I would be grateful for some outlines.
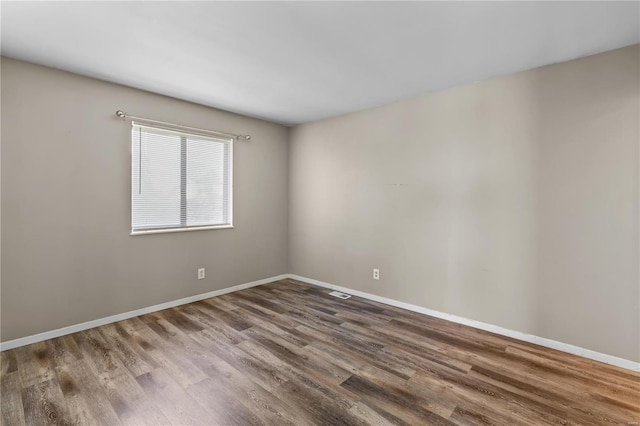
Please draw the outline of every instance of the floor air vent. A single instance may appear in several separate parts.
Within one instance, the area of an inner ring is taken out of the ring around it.
[[[329,295],[340,298],[341,299],[347,299],[351,297],[352,296],[338,291],[333,291],[329,293]]]

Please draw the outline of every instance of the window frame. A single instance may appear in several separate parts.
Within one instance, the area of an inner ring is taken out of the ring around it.
[[[182,137],[191,137],[211,140],[215,142],[228,144],[228,161],[226,165],[229,168],[228,173],[228,223],[220,224],[199,225],[187,226],[179,226],[169,225],[165,227],[161,227],[144,229],[133,229],[133,194],[132,190],[133,176],[133,144],[134,142],[131,130],[129,133],[129,167],[130,174],[129,179],[129,204],[130,236],[154,234],[198,231],[202,230],[225,229],[230,229],[234,228],[233,221],[233,196],[234,182],[233,175],[234,153],[234,138],[208,135],[160,125],[146,123],[142,121],[131,121],[132,130],[137,127],[155,129],[176,134]]]

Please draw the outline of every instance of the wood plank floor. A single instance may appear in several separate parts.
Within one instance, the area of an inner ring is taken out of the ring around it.
[[[431,424],[566,425],[637,425],[640,420],[640,374],[356,297],[343,301],[327,295],[328,290],[289,280],[282,281],[147,315],[15,349],[1,353],[1,408],[3,425],[77,424],[81,425],[148,424],[254,425],[365,424],[427,425]]]

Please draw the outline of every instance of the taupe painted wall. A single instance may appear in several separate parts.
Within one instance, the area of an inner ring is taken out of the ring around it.
[[[141,91],[2,57],[1,71],[2,109],[1,129],[2,145],[2,267],[1,338],[5,341],[185,297],[273,276],[287,272],[287,183],[288,129],[281,126]],[[251,142],[237,142],[234,147],[234,229],[137,236],[130,236],[130,125],[115,118],[114,111],[123,109],[133,114],[190,125],[253,135]],[[195,278],[197,267],[206,267],[207,279],[199,281]]]
[[[640,362],[640,306],[638,241],[640,78],[638,45],[602,54],[441,92],[361,112],[296,127],[291,131],[289,161],[290,171],[290,269],[292,273],[587,348]],[[374,266],[381,269],[381,281],[371,279]]]
[[[2,163],[2,269],[1,336],[4,341],[288,272],[565,342],[635,361],[640,361],[639,217],[640,64],[636,46],[417,98],[288,130],[277,125],[2,57]],[[202,127],[253,134],[253,141],[235,143],[234,229],[130,237],[129,126],[112,115],[119,108],[142,115]],[[207,280],[195,280],[197,267],[207,267]],[[381,268],[381,281],[370,278],[373,267]]]

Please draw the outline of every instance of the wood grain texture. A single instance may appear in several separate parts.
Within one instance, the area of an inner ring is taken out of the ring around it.
[[[138,317],[0,353],[2,425],[78,424],[83,425],[145,424],[244,425],[418,425],[640,425],[640,374],[413,312],[354,297],[345,301],[327,295],[328,290],[291,280],[281,281]]]

